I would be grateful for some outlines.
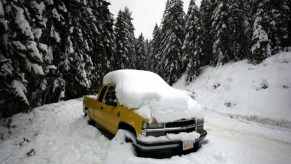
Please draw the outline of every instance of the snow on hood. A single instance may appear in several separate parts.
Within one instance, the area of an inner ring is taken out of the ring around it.
[[[135,109],[135,112],[147,119],[151,121],[155,118],[157,122],[167,122],[174,121],[180,119],[189,119],[195,117],[202,118],[202,110],[200,105],[193,99],[185,91],[176,89],[169,86],[161,77],[154,73],[148,71],[132,70],[119,70],[108,73],[104,78],[103,81],[103,85],[112,84],[116,84],[116,95],[118,100],[120,104],[132,109]]]

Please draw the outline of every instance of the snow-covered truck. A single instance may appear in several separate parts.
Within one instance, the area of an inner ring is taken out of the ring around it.
[[[195,149],[206,136],[207,132],[204,128],[204,120],[201,106],[192,98],[188,92],[173,88],[166,83],[161,77],[154,73],[146,71],[130,70],[118,70],[107,74],[103,80],[103,84],[96,98],[85,96],[83,103],[83,110],[89,121],[93,121],[111,133],[116,134],[119,129],[127,130],[126,139],[132,142],[135,148],[141,151],[151,151],[168,149],[187,151]]]

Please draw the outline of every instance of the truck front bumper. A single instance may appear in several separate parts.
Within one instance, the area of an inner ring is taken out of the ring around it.
[[[169,150],[183,150],[183,142],[181,141],[176,141],[158,142],[145,142],[137,140],[136,144],[135,142],[134,145],[135,147],[140,150],[146,152],[152,151]],[[194,140],[196,141],[192,143],[195,145],[197,143],[198,143],[206,137],[207,133],[207,132],[205,129],[200,135],[200,137]]]

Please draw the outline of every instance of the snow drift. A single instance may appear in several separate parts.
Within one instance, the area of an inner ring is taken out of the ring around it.
[[[196,152],[181,156],[174,156],[170,158],[163,159],[141,158],[135,156],[132,145],[124,142],[124,135],[122,131],[117,133],[115,137],[111,140],[107,138],[95,127],[88,125],[82,109],[82,98],[73,100],[64,101],[35,108],[31,113],[22,113],[12,116],[9,128],[0,123],[0,163],[6,164],[15,163],[28,164],[41,163],[60,163],[64,164],[81,163],[113,164],[117,163],[124,164],[145,164],[149,163],[154,164],[194,164],[211,164],[215,163],[219,164],[234,163],[240,164],[251,163],[257,163],[272,164],[276,163],[285,164],[291,164],[291,149],[290,145],[291,141],[291,130],[286,128],[275,128],[238,120],[216,114],[212,116],[212,111],[206,111],[205,126],[209,133],[205,142],[209,142]],[[260,149],[253,149],[255,147]]]
[[[291,52],[281,52],[263,61],[261,64],[255,65],[249,63],[245,60],[232,63],[228,63],[221,67],[214,67],[208,66],[204,68],[201,74],[192,84],[185,85],[184,76],[173,86],[175,87],[195,92],[195,99],[208,110],[218,112],[230,116],[230,117],[248,120],[284,127],[291,127],[291,71]]]
[[[106,75],[103,80],[103,85],[112,84],[116,84],[116,95],[118,100],[120,104],[132,109],[134,109],[137,113],[152,122],[153,116],[159,122],[167,122],[174,121],[178,119],[189,119],[195,117],[202,118],[202,113],[201,106],[187,94],[187,92],[170,87],[163,79],[156,74],[151,72],[146,71],[132,70],[120,70],[111,72]]]

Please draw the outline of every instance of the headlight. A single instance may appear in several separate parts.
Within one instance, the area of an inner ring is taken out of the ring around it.
[[[147,126],[148,129],[155,129],[160,128],[164,128],[164,123],[148,123]]]
[[[153,129],[164,128],[164,125],[166,124],[162,123],[151,123],[143,122],[142,125],[142,129]]]
[[[142,129],[146,129],[147,127],[147,122],[143,122],[142,125]]]

